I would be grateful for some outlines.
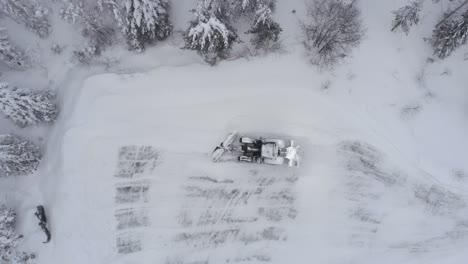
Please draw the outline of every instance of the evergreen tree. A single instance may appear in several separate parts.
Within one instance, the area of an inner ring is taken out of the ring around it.
[[[459,18],[454,19],[450,20],[446,20],[436,28],[433,32],[432,40],[432,44],[434,48],[435,55],[442,59],[447,57],[455,50],[461,46],[467,44],[468,40],[468,10],[466,10],[464,14]]]
[[[123,5],[122,0],[97,0],[98,10],[103,14],[110,13],[113,17],[116,22],[117,22],[117,26],[122,29],[125,34],[126,27],[125,24],[125,18],[123,12]]]
[[[94,5],[90,4],[85,7],[82,1],[76,0],[66,0],[64,5],[60,11],[60,17],[64,20],[72,24],[75,24],[79,22],[83,25],[83,29],[82,34],[90,39],[90,43],[92,41],[98,50],[102,50],[103,47],[112,45],[112,38],[114,34],[114,29],[109,25],[104,22],[105,18],[98,10],[100,10],[96,4]]]
[[[76,61],[83,64],[89,64],[93,58],[100,55],[104,49],[112,44],[115,31],[113,27],[105,23],[101,13],[98,10],[97,5],[92,5],[84,6],[83,2],[76,0],[66,0],[66,1],[60,11],[61,18],[70,23],[74,24],[79,22],[83,26],[82,35],[88,38],[88,41],[77,49],[73,51],[74,59]]]
[[[1,204],[0,209],[0,263],[5,263],[3,262],[14,264],[35,264],[35,254],[29,254],[25,252],[21,252],[17,250],[18,247],[21,241],[22,235],[18,235],[15,229],[16,215],[15,211]]]
[[[240,15],[246,15],[254,13],[257,10],[259,2],[272,2],[274,1],[266,0],[231,0],[232,4]]]
[[[29,141],[12,134],[7,134],[5,135],[0,135],[0,177],[9,176],[25,175],[34,172],[37,168],[39,164],[42,157],[38,147],[36,145]]]
[[[392,27],[391,32],[399,28],[408,35],[411,26],[418,24],[420,19],[419,14],[422,7],[423,0],[412,0],[408,5],[404,6],[393,12],[395,17],[392,23]]]
[[[275,8],[275,4],[276,0],[229,0],[229,9],[232,10],[230,14],[232,18],[237,19],[241,17],[255,18],[256,14],[259,9],[260,6],[268,6],[273,12]],[[218,1],[224,2],[223,0],[215,0]]]
[[[0,0],[0,11],[12,19],[19,23],[23,24],[28,28],[43,38],[47,37],[50,33],[50,26],[47,15],[48,15],[48,10],[41,5],[36,1],[7,0]]]
[[[191,23],[189,28],[183,35],[186,49],[195,50],[211,65],[216,65],[219,61],[227,58],[232,48],[233,42],[237,40],[238,37],[234,29],[229,25],[227,17],[222,6],[216,5],[212,2],[208,0],[200,0],[197,9],[195,13],[196,17]]]
[[[90,64],[94,57],[96,57],[100,55],[101,54],[101,50],[98,45],[94,42],[90,41],[82,45],[77,49],[73,51],[73,62],[75,62],[86,65]]]
[[[29,253],[17,251],[14,255],[10,261],[11,264],[35,264],[36,262],[36,255],[33,253]]]
[[[21,236],[17,234],[14,227],[16,220],[16,213],[11,209],[4,206],[0,206],[0,260],[9,260],[13,258],[20,241]]]
[[[172,34],[173,27],[169,20],[169,10],[170,6],[168,0],[98,0],[97,3],[100,11],[111,13],[118,25],[126,36],[129,47],[130,50],[143,51],[145,47],[145,44],[150,43],[156,40],[163,40]]]
[[[25,52],[11,43],[5,33],[4,33],[2,28],[0,28],[0,62],[13,69],[17,69],[21,70],[29,67],[29,59]]]
[[[10,119],[16,124],[21,127],[25,127],[31,125],[36,125],[42,123],[49,123],[54,121],[58,114],[58,110],[54,101],[55,97],[51,91],[47,90],[38,91],[26,89],[17,89],[19,88],[10,89],[6,83],[0,83],[0,110],[6,117]]]
[[[443,17],[435,26],[432,36],[431,43],[434,49],[434,54],[438,57],[442,59],[447,57],[455,50],[468,42],[467,38],[468,24],[468,9],[465,8],[468,6],[468,0],[464,0],[460,1],[453,1],[454,4],[448,13],[444,13]],[[395,11],[394,10],[395,18],[392,27],[392,32],[400,27],[402,31],[408,34],[410,27],[419,23],[419,16],[424,0],[412,0],[409,4]],[[433,0],[433,2],[438,3],[443,1],[437,0]]]
[[[254,22],[252,28],[246,33],[254,34],[254,36],[251,40],[251,42],[257,49],[261,48],[265,48],[269,47],[272,43],[277,42],[282,29],[279,24],[272,19],[272,14],[275,9],[275,0],[258,0],[255,7],[255,15]],[[254,2],[253,0],[250,0],[250,4]]]
[[[169,21],[169,16],[168,12],[169,8],[169,4],[167,0],[126,0],[125,3],[124,13],[125,17],[125,32],[128,39],[129,49],[137,51],[143,51],[146,43],[150,43],[154,40],[163,40],[172,34],[172,25]]]

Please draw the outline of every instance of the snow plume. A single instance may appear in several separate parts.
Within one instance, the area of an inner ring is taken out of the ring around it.
[[[15,46],[10,42],[7,36],[3,32],[4,29],[0,28],[0,62],[12,69],[20,70],[24,69],[29,68],[30,64],[30,60],[26,53],[26,52]]]
[[[106,12],[111,13],[114,18],[116,21],[119,28],[125,29],[124,24],[124,20],[122,11],[123,11],[122,5],[120,2],[116,2],[116,0],[97,0],[97,3],[98,9],[101,13],[105,13]]]
[[[0,83],[0,111],[8,118],[20,127],[24,127],[32,125],[37,125],[43,123],[49,123],[54,121],[58,114],[58,110],[54,101],[56,96],[49,90],[41,91],[37,91],[26,89],[17,89],[19,88],[10,89],[6,83]]]
[[[102,10],[103,5],[102,1],[97,3],[97,5],[84,5],[80,0],[66,0],[60,11],[60,17],[64,20],[72,24],[79,23],[83,26],[82,35],[88,38],[88,41],[75,50],[73,52],[73,61],[85,64],[89,64],[93,58],[99,56],[105,48],[111,45],[114,39],[115,33],[115,27],[109,23],[106,23],[105,18],[102,14],[103,8]],[[105,7],[112,7],[109,5]]]
[[[4,14],[12,19],[17,22],[23,24],[32,31],[39,35],[41,38],[45,38],[49,35],[51,30],[51,26],[49,23],[47,15],[48,15],[48,10],[44,7],[37,1],[31,1],[9,0],[0,0],[0,12]]]
[[[85,13],[83,7],[83,2],[79,1],[75,1],[69,0],[64,3],[64,6],[60,9],[60,13],[59,14],[61,18],[69,23],[74,24],[81,18],[84,17]]]

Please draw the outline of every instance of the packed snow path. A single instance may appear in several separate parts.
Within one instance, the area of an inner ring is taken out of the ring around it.
[[[91,77],[84,82],[73,113],[67,120],[58,139],[61,143],[61,167],[51,170],[56,181],[48,201],[54,235],[48,249],[41,252],[40,263],[47,263],[48,259],[65,263],[192,263],[397,263],[438,263],[450,256],[455,262],[467,256],[462,249],[468,245],[467,199],[460,190],[437,181],[399,154],[397,147],[398,139],[389,140],[357,112],[346,112],[307,87],[308,73],[306,67],[288,76],[272,75],[269,70],[258,70],[256,78],[241,79],[250,72],[233,64],[211,68],[190,65],[190,70],[181,72],[177,67],[163,67],[147,73],[122,75],[108,74]],[[207,155],[226,134],[234,129],[251,134],[273,133],[293,138],[302,146],[305,153],[300,169],[252,164],[228,163],[211,163]],[[235,72],[241,78],[231,79],[228,72]]]

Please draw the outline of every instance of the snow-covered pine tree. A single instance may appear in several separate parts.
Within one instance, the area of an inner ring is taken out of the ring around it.
[[[220,60],[224,60],[228,57],[233,44],[238,38],[238,37],[235,31],[229,24],[223,10],[212,4],[211,0],[200,0],[195,13],[195,19],[191,22],[190,26],[183,35],[185,43],[185,49],[195,50],[211,65],[217,64]]]
[[[85,16],[84,8],[83,7],[84,5],[82,1],[76,0],[64,0],[62,8],[60,10],[59,14],[60,18],[66,21],[71,24],[75,24],[76,23]]]
[[[352,48],[358,45],[361,39],[364,35],[364,31],[362,27],[361,14],[357,4],[357,0],[312,0],[308,7],[306,20],[302,21],[301,24],[304,39],[303,43],[308,53],[309,61],[323,69],[328,68],[332,68],[342,58],[348,55]]]
[[[22,236],[18,235],[15,230],[14,226],[16,221],[16,214],[13,210],[2,205],[0,208],[0,260],[4,260],[9,261],[14,257],[21,238]],[[0,155],[2,154],[0,151]]]
[[[48,12],[47,8],[43,7],[37,0],[32,1],[18,0],[0,0],[0,11],[12,19],[19,23],[23,24],[28,28],[43,38],[47,37],[50,33],[51,27],[48,20]]]
[[[418,24],[420,19],[419,14],[422,8],[423,0],[413,0],[405,6],[404,6],[393,12],[394,16],[394,19],[392,23],[392,27],[391,31],[393,31],[400,28],[404,33],[408,34],[411,26]]]
[[[28,68],[30,65],[29,58],[25,52],[11,43],[10,42],[7,36],[4,32],[4,28],[0,28],[0,63],[4,64],[10,68],[19,70]]]
[[[227,12],[230,16],[234,20],[238,19],[242,17],[246,17],[254,19],[256,11],[258,10],[258,6],[260,2],[269,2],[271,1],[269,0],[229,0],[228,8]],[[226,1],[221,0],[217,0],[217,1],[226,2]]]
[[[82,34],[90,40],[77,49],[73,51],[73,59],[77,62],[84,64],[89,64],[94,57],[99,56],[104,49],[112,44],[115,32],[114,27],[109,24],[104,22],[105,19],[99,11],[100,9],[97,4],[89,4],[85,6],[81,0],[64,0],[64,5],[59,12],[62,19],[72,24],[79,23],[83,26]],[[102,2],[100,6],[102,7]]]
[[[244,16],[253,14],[255,10],[255,5],[258,0],[199,0],[198,2],[206,6],[210,6],[213,11],[217,13],[217,18],[226,22],[233,22]]]
[[[434,48],[434,54],[442,59],[447,57],[455,50],[461,46],[468,43],[468,9],[460,16],[462,17],[456,19],[446,20],[436,28],[433,32],[432,41],[431,41]]]
[[[123,13],[125,17],[125,29],[124,29],[128,39],[129,49],[137,51],[143,51],[146,43],[150,43],[154,40],[163,40],[172,34],[173,27],[169,20],[169,4],[167,0],[125,0],[124,10]]]
[[[5,135],[0,135],[0,177],[10,176],[25,175],[29,174],[36,170],[39,164],[42,157],[38,147],[33,143],[27,140],[12,134],[7,134]]]
[[[247,33],[254,34],[254,36],[251,40],[251,42],[257,49],[270,47],[272,43],[277,42],[282,29],[277,22],[273,21],[272,14],[275,9],[275,0],[257,0],[254,20],[253,25]],[[252,0],[250,0],[250,2],[255,2]]]
[[[15,230],[16,214],[14,210],[8,208],[4,205],[0,205],[0,262],[3,263],[6,261],[6,263],[15,264],[34,264],[36,256],[34,254],[18,251],[17,249],[21,240],[22,236],[17,234]]]
[[[115,32],[113,27],[104,23],[105,17],[102,16],[101,12],[98,11],[102,5],[90,4],[85,7],[82,1],[78,0],[65,0],[64,5],[60,11],[60,17],[64,20],[72,24],[79,22],[83,23],[83,35],[87,37],[96,45],[96,49],[102,50],[102,47],[112,45],[112,38]]]
[[[126,28],[125,25],[125,18],[123,12],[123,5],[122,0],[97,0],[97,2],[98,10],[103,14],[109,13],[113,16],[115,21],[117,22],[117,26],[122,29],[125,33]]]
[[[113,40],[115,33],[114,27],[108,24],[105,24],[102,19],[99,18],[99,14],[92,12],[85,17],[84,24],[85,26],[82,33],[86,37],[90,38],[90,44],[94,45],[97,51],[99,55],[104,48],[112,45]]]
[[[91,42],[87,42],[79,47],[79,48],[73,51],[73,56],[72,61],[75,62],[86,65],[90,64],[93,58],[100,55],[100,51],[95,44],[95,43]]]
[[[35,264],[36,262],[36,255],[33,253],[29,253],[18,251],[17,251],[10,261],[11,264]]]
[[[42,123],[50,123],[54,121],[59,113],[55,102],[55,96],[50,90],[41,90],[17,89],[19,88],[10,89],[6,83],[0,83],[0,111],[8,118],[21,127],[25,127],[31,125],[36,125]]]

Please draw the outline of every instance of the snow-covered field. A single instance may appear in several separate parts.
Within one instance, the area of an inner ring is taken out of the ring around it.
[[[455,55],[442,62],[426,62],[430,50],[421,38],[431,30],[423,27],[409,37],[388,32],[391,11],[403,2],[360,0],[367,30],[366,38],[345,63],[332,72],[318,72],[304,60],[297,36],[297,19],[301,14],[302,1],[278,1],[278,20],[284,27],[283,40],[288,52],[284,54],[223,62],[215,67],[206,66],[193,54],[167,43],[134,58],[124,58],[107,73],[91,75],[80,71],[60,77],[61,116],[46,139],[46,155],[38,174],[25,178],[1,179],[2,198],[19,206],[24,214],[32,214],[36,202],[46,205],[53,238],[49,244],[41,244],[42,232],[26,217],[18,225],[25,235],[25,247],[38,253],[38,263],[164,263],[168,264],[259,263],[447,263],[460,264],[468,261],[468,139],[468,90],[467,61]],[[229,163],[211,163],[207,155],[232,130],[255,135],[274,135],[293,138],[301,145],[304,153],[300,169],[251,164]],[[289,12],[296,7],[297,15]]]
[[[287,65],[301,65],[293,57],[259,59],[248,64],[256,70],[254,76],[244,62],[233,62],[213,68],[197,65],[178,67],[162,67],[148,72],[132,74],[106,74],[90,77],[83,84],[75,106],[56,136],[60,143],[60,169],[48,175],[58,179],[49,186],[51,190],[47,204],[51,207],[54,240],[42,258],[60,262],[115,263],[243,263],[306,263],[310,260],[322,263],[364,262],[399,263],[421,261],[425,263],[439,263],[453,257],[454,263],[467,257],[462,249],[468,245],[467,199],[463,189],[432,175],[400,151],[406,140],[381,131],[381,122],[370,122],[359,109],[347,111],[352,106],[338,104],[329,98],[329,94],[309,86],[314,80],[307,65],[295,66],[296,72],[281,74]],[[248,164],[210,163],[207,155],[226,133],[235,129],[251,134],[274,133],[295,138],[302,146],[305,154],[302,168],[292,169]],[[419,153],[418,144],[403,147]],[[244,78],[229,79],[232,72]],[[84,253],[71,260],[77,249]]]

